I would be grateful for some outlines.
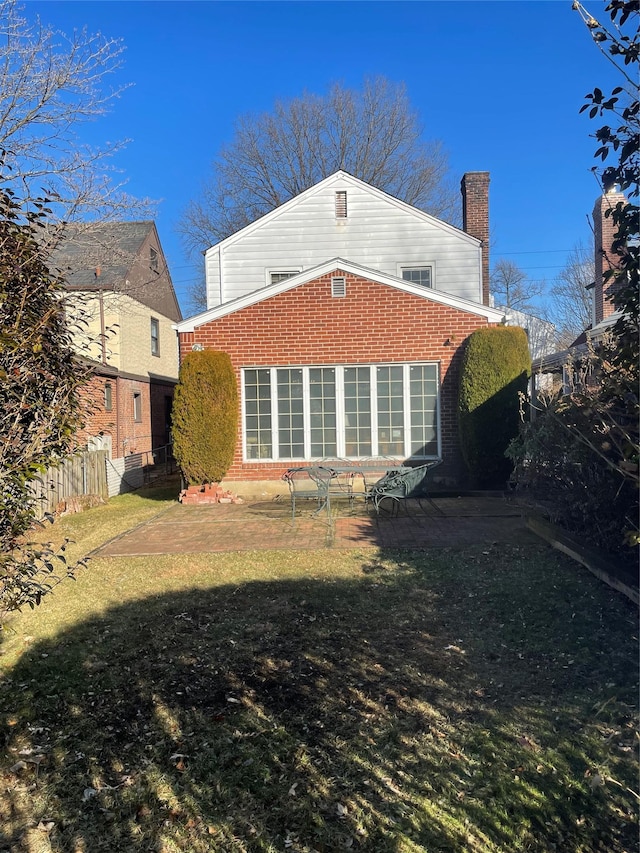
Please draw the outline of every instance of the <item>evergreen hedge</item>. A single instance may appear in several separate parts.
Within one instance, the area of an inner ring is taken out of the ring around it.
[[[458,408],[459,431],[462,453],[473,484],[481,488],[501,488],[507,483],[513,467],[512,462],[504,455],[511,441],[517,436],[520,422],[519,407],[519,392],[525,393],[531,370],[531,362],[526,332],[520,327],[497,326],[478,329],[468,338],[461,369]]]
[[[182,363],[174,397],[172,417],[173,452],[187,484],[194,485],[220,481],[225,475],[233,460],[237,436],[238,414],[238,396],[236,378],[230,358],[226,353],[212,350],[188,353]]]

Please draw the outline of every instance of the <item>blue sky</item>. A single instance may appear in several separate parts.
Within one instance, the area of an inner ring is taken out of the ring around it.
[[[122,39],[126,47],[124,66],[111,84],[131,82],[108,116],[82,131],[94,143],[126,138],[132,140],[116,160],[132,194],[159,200],[156,222],[181,305],[186,314],[188,287],[201,271],[185,254],[175,227],[186,205],[198,192],[218,148],[232,138],[234,119],[242,113],[269,110],[275,99],[297,96],[305,90],[321,93],[334,81],[358,88],[365,76],[381,75],[405,84],[412,106],[420,116],[426,139],[440,139],[449,155],[452,176],[459,179],[465,171],[490,171],[491,259],[507,258],[525,270],[531,279],[553,281],[577,241],[589,241],[588,217],[600,190],[591,171],[596,144],[591,135],[599,124],[578,113],[585,94],[597,86],[605,90],[619,83],[614,71],[600,54],[570,0],[456,0],[424,2],[260,2],[156,2],[87,2],[83,0],[27,0],[24,12],[66,32],[83,27]],[[589,12],[604,19],[604,3],[584,1]]]

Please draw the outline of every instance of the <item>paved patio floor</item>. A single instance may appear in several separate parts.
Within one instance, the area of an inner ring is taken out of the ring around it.
[[[310,505],[292,521],[289,498],[284,496],[280,499],[258,500],[236,505],[185,506],[177,504],[148,521],[106,544],[96,553],[100,556],[129,556],[277,549],[339,549],[376,547],[401,548],[461,547],[469,544],[482,543],[539,541],[525,526],[522,510],[508,499],[497,497],[439,497],[434,500],[442,515],[428,503],[409,502],[408,512],[395,517],[383,514],[377,516],[359,502],[333,502],[330,521],[324,513],[314,516]]]

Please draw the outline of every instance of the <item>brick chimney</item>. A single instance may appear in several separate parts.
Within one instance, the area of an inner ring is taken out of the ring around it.
[[[462,178],[461,187],[463,206],[463,228],[467,233],[481,241],[482,251],[482,301],[483,305],[489,305],[489,213],[488,194],[490,178],[489,172],[466,172]]]
[[[618,285],[613,277],[605,282],[604,277],[606,272],[617,267],[620,256],[612,252],[612,245],[616,229],[611,215],[605,216],[606,211],[613,210],[618,203],[627,201],[622,193],[612,190],[596,200],[593,213],[595,252],[594,315],[596,325],[615,312],[615,308],[610,299]]]

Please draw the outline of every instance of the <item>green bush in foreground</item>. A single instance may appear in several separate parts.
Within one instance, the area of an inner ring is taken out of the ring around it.
[[[497,326],[478,329],[468,339],[461,370],[458,414],[461,449],[471,479],[478,487],[501,487],[507,482],[512,469],[512,462],[504,455],[509,443],[518,434],[519,420],[519,394],[526,392],[528,379],[531,372],[531,363],[526,332],[520,327]]]
[[[179,381],[175,391],[173,411],[173,445],[175,457],[187,483],[193,485],[220,481],[226,473],[233,459],[237,433],[238,403],[237,384],[230,358],[226,353],[210,350],[188,353],[184,359],[180,369]]]

